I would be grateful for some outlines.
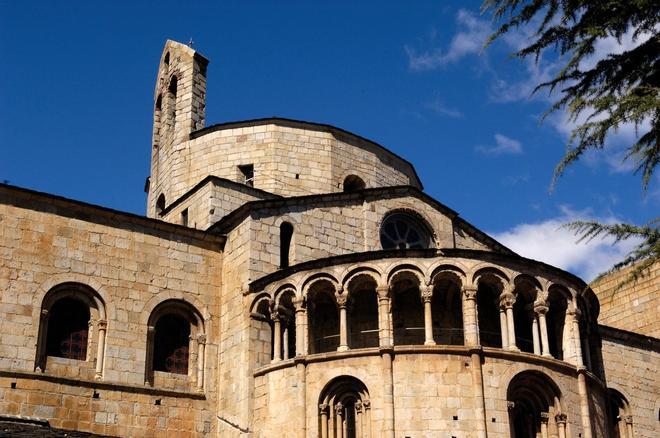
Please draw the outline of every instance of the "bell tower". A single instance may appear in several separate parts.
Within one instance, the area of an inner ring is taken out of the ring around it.
[[[187,151],[181,144],[187,142],[191,133],[204,127],[205,117],[206,76],[208,60],[189,46],[168,39],[165,45],[160,61],[154,96],[154,116],[153,121],[151,172],[148,187],[147,216],[157,218],[162,210],[174,200],[170,195],[172,170],[188,160]]]

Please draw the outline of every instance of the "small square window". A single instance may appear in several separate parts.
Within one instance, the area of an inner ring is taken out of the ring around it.
[[[242,183],[243,183],[248,186],[253,187],[254,185],[254,165],[250,164],[246,165],[238,166],[239,170],[241,173],[242,179]]]

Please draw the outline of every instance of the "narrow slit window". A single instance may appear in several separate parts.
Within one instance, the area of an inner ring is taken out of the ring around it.
[[[248,186],[253,187],[254,187],[254,165],[250,164],[246,165],[238,166],[241,173],[242,181],[242,183]]]
[[[188,210],[186,207],[181,213],[181,225],[186,226],[188,226]]]
[[[294,230],[293,225],[288,222],[283,222],[280,227],[280,268],[287,268],[290,263],[290,259],[289,255],[291,247],[291,242]]]

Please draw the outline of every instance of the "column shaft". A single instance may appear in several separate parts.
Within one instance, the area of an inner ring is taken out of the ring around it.
[[[583,429],[583,438],[592,438],[591,423],[589,408],[589,399],[588,390],[586,382],[585,369],[583,367],[578,369],[578,390],[580,398],[580,410]]]
[[[507,347],[512,350],[518,350],[516,342],[515,326],[514,319],[513,310],[512,306],[508,305],[506,307],[507,326],[509,342]]]
[[[464,342],[466,346],[475,346],[479,344],[478,321],[476,303],[477,287],[464,287],[461,295],[463,316]]]
[[[503,350],[509,348],[508,326],[507,319],[504,307],[500,306],[499,312],[500,318],[501,340]]]
[[[283,331],[282,341],[283,351],[283,356],[282,356],[285,360],[290,358],[289,351],[289,332],[288,327],[286,324]]]
[[[392,355],[389,351],[382,353],[384,386],[383,408],[384,414],[383,423],[383,437],[388,438],[395,438],[394,415],[393,379],[393,374]]]
[[[198,345],[197,366],[197,386],[200,390],[204,385],[204,373],[205,363],[204,365],[205,357],[205,337],[199,336],[197,341]]]
[[[272,362],[281,361],[281,323],[279,317],[275,316],[273,319],[273,340],[274,338],[273,347],[273,357]]]
[[[424,318],[425,326],[424,324],[425,332],[425,340],[424,345],[435,345],[435,342],[433,338],[432,313],[431,299],[430,297],[424,299]]]
[[[347,322],[347,311],[345,305],[340,305],[339,309],[340,317],[340,340],[339,345],[337,351],[345,351],[349,349],[348,343]]]
[[[532,330],[533,344],[533,348],[534,354],[540,355],[541,354],[541,350],[538,329],[539,331],[538,322],[538,317],[534,314],[532,321]]]
[[[539,323],[539,327],[541,336],[542,354],[544,356],[549,357],[551,356],[549,346],[548,334],[546,316],[545,312],[540,312],[538,315]]]
[[[477,436],[480,438],[487,438],[487,425],[485,403],[484,388],[481,358],[480,354],[474,350],[471,355],[472,384],[475,395],[475,408]]]
[[[98,343],[97,350],[96,363],[95,378],[100,379],[103,373],[104,357],[105,348],[106,332],[106,326],[104,321],[100,321],[98,327],[99,332],[98,335]]]

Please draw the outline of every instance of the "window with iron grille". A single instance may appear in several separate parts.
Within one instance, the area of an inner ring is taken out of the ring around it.
[[[179,374],[188,374],[189,351],[190,323],[183,317],[173,314],[168,314],[161,317],[155,325],[153,367],[154,371],[162,371]]]
[[[88,335],[90,316],[89,307],[81,301],[71,298],[64,298],[57,301],[51,308],[49,312],[49,317],[46,350],[48,356],[52,356],[80,360],[86,360],[87,356]]]

